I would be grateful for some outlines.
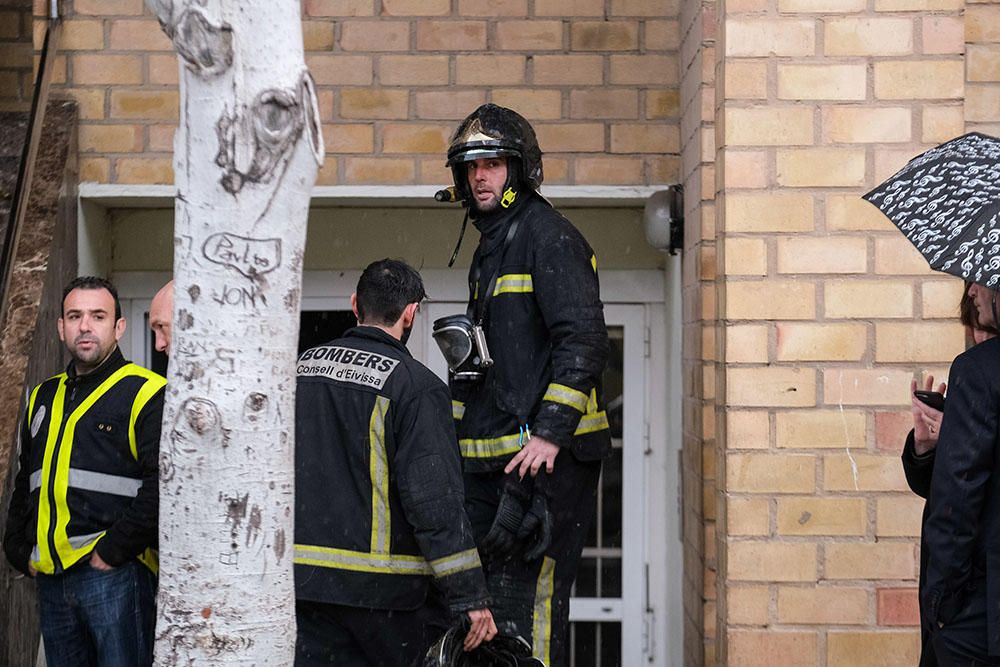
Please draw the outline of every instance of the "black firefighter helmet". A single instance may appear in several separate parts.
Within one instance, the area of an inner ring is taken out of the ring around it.
[[[526,119],[511,109],[488,103],[476,109],[460,124],[449,145],[447,166],[451,168],[458,199],[469,201],[471,196],[464,162],[495,157],[506,157],[508,161],[508,177],[504,189],[512,188],[517,192],[524,188],[537,191],[543,181],[542,156],[534,130]]]

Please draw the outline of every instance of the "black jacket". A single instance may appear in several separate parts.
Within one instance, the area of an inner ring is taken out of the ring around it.
[[[926,500],[930,496],[931,481],[934,465],[936,449],[933,449],[922,456],[918,456],[915,451],[914,431],[911,429],[906,439],[901,457],[905,477],[912,492]],[[922,511],[919,561],[920,565],[918,580],[918,586],[923,589],[926,579],[928,553],[924,534],[929,512],[929,504],[925,503]],[[936,667],[937,661],[933,648],[929,641],[929,629],[926,622],[921,622],[921,667]],[[921,602],[921,617],[926,616]]]
[[[158,457],[165,378],[125,360],[117,348],[96,371],[78,377],[72,362],[65,373],[50,378],[33,389],[21,424],[19,466],[9,508],[4,544],[6,556],[14,567],[27,574],[29,560],[40,573],[57,574],[85,559],[94,549],[107,564],[117,566],[137,557],[154,569],[158,529]]]
[[[508,212],[476,221],[482,235],[469,273],[470,297],[469,311],[473,321],[482,320],[493,364],[479,383],[451,382],[457,430],[466,469],[471,472],[494,470],[501,467],[521,448],[523,429],[571,450],[579,460],[600,460],[611,451],[610,433],[601,390],[601,376],[607,362],[609,346],[600,295],[595,253],[577,229],[542,198],[531,193]],[[508,237],[512,225],[517,224],[512,237]]]
[[[928,514],[923,536],[928,552],[926,580],[921,590],[921,604],[926,621],[932,627],[949,622],[963,607],[969,587],[979,585],[985,577],[987,608],[987,638],[990,655],[1000,655],[1000,459],[1000,338],[995,338],[973,347],[957,357],[951,366],[948,399],[933,465]]]
[[[381,609],[414,609],[424,602],[431,580],[435,581],[455,613],[488,606],[489,598],[466,512],[459,459],[447,387],[432,372],[412,358],[403,344],[378,328],[362,326],[349,330],[344,337],[302,353],[297,364],[295,582],[298,599],[357,607]]]

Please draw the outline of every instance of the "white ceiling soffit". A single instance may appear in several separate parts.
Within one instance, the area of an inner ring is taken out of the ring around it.
[[[378,186],[357,185],[353,186],[317,186],[313,189],[312,206],[318,208],[349,206],[372,206],[415,207],[456,206],[458,204],[440,204],[432,198],[441,187],[428,185]],[[554,185],[542,187],[541,193],[556,206],[571,207],[626,207],[643,206],[650,195],[669,186],[612,186]],[[78,188],[80,199],[109,208],[165,208],[171,206],[177,189],[171,185],[140,185],[81,183]]]

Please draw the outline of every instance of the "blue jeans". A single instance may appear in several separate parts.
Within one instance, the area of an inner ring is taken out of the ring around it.
[[[41,627],[48,667],[100,666],[105,667],[143,667],[152,664],[156,579],[147,567],[136,560],[106,572],[95,570],[86,561],[62,574],[51,576],[42,574],[36,575]]]

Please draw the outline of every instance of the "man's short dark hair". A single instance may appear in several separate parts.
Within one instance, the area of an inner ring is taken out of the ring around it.
[[[115,307],[115,321],[121,318],[121,307],[117,289],[111,282],[106,279],[95,276],[81,276],[72,280],[64,289],[62,294],[63,312],[66,298],[73,289],[105,289],[112,295]]]
[[[419,273],[403,261],[386,258],[372,263],[363,272],[356,289],[356,301],[359,323],[372,325],[392,326],[397,322],[406,306],[412,303],[418,303],[426,297],[422,280]]]

